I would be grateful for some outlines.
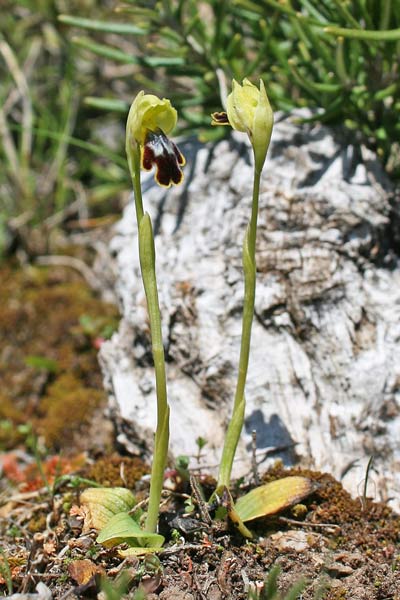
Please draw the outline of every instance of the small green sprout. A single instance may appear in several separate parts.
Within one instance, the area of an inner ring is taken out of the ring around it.
[[[180,532],[176,529],[172,529],[170,533],[171,539],[171,541],[175,544],[179,543],[181,540],[181,536]]]
[[[203,448],[207,445],[208,441],[204,438],[200,436],[195,440],[198,450],[197,449],[196,459],[199,464],[200,462],[200,460],[202,456],[201,452]]]
[[[208,443],[206,439],[200,436],[195,440],[196,442],[196,444],[199,450],[200,453],[201,451],[207,444]]]
[[[190,476],[189,469],[189,457],[185,455],[179,455],[176,459],[175,463],[175,467],[182,481],[189,481]]]
[[[302,591],[304,590],[306,583],[302,578],[292,586],[285,595],[279,594],[277,581],[281,571],[280,566],[276,565],[270,570],[261,589],[262,590],[250,589],[248,595],[248,600],[295,600],[299,598]]]
[[[193,499],[194,498],[190,497],[186,499],[184,503],[185,509],[185,514],[190,514],[194,512],[196,508],[195,503],[194,505]]]
[[[13,586],[11,570],[6,553],[2,547],[0,547],[0,574],[3,578],[6,584],[7,590],[10,595],[13,593]]]
[[[126,594],[129,590],[132,580],[132,576],[130,572],[125,569],[119,574],[117,578],[113,581],[106,577],[102,577],[100,585],[101,590],[106,600],[121,600]],[[144,600],[145,596],[144,595],[140,596],[135,594],[136,600],[142,599]]]
[[[41,445],[37,436],[30,423],[18,425],[17,429],[18,433],[25,436],[25,445],[33,454],[38,471],[45,487],[50,496],[51,496],[53,492],[44,469],[43,463],[47,450]]]

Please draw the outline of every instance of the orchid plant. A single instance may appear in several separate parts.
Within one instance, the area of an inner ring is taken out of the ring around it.
[[[167,398],[165,367],[155,269],[155,254],[153,232],[150,217],[143,209],[140,176],[141,169],[149,170],[155,167],[155,180],[159,185],[167,187],[180,184],[183,179],[182,167],[186,161],[176,146],[167,136],[175,127],[178,115],[169,101],[141,91],[133,102],[128,116],[126,132],[126,151],[133,184],[137,220],[139,231],[139,256],[149,315],[156,380],[158,415],[151,480],[149,507],[145,529],[155,533],[162,486],[162,478],[167,456],[169,436],[169,409]],[[227,97],[227,112],[213,113],[211,125],[230,125],[236,130],[248,134],[254,154],[254,174],[251,218],[245,234],[243,246],[243,265],[245,285],[242,333],[238,375],[233,411],[226,435],[220,466],[217,489],[217,493],[229,487],[233,462],[245,416],[245,387],[248,368],[256,283],[256,264],[255,260],[258,207],[261,175],[270,142],[273,124],[273,114],[263,82],[257,87],[246,78],[241,85],[234,80],[232,93]]]
[[[137,220],[139,231],[139,255],[149,314],[155,371],[158,414],[151,479],[149,506],[146,524],[146,531],[155,532],[158,518],[158,508],[161,494],[163,471],[166,463],[169,435],[169,409],[167,397],[164,354],[161,333],[161,321],[158,300],[155,270],[155,255],[153,234],[150,217],[143,209],[140,178],[140,169],[149,170],[155,167],[155,181],[162,186],[178,185],[184,179],[181,168],[186,162],[175,144],[167,137],[176,125],[177,113],[169,101],[141,91],[133,102],[128,116],[126,134],[126,151],[133,184]],[[263,82],[257,87],[246,78],[241,85],[234,80],[232,93],[227,97],[227,111],[212,114],[212,125],[230,125],[236,130],[247,134],[253,147],[254,161],[253,195],[251,217],[245,234],[243,246],[243,265],[245,286],[241,345],[237,383],[232,416],[228,427],[221,459],[216,494],[222,494],[224,489],[229,487],[234,457],[243,425],[245,412],[245,387],[248,368],[256,284],[256,264],[255,259],[258,206],[261,175],[270,142],[273,124],[273,114]]]
[[[247,134],[252,146],[254,157],[254,167],[253,190],[251,218],[245,233],[242,258],[245,284],[241,344],[238,375],[233,411],[226,435],[219,471],[217,491],[225,486],[229,487],[233,462],[244,420],[245,410],[245,388],[249,359],[251,333],[254,311],[256,280],[256,261],[255,257],[257,224],[261,173],[264,165],[271,137],[273,125],[273,114],[262,79],[259,89],[246,78],[241,86],[234,79],[232,92],[227,99],[227,112],[213,113],[212,118],[212,125],[231,125],[233,129]]]
[[[98,542],[108,546],[124,542],[131,547],[119,553],[124,556],[157,550],[163,544],[163,537],[156,533],[164,472],[168,454],[170,410],[168,406],[165,364],[155,266],[155,251],[153,229],[149,214],[144,211],[141,187],[141,171],[155,169],[155,182],[161,186],[179,185],[183,180],[184,157],[168,136],[173,130],[177,121],[177,113],[169,101],[141,91],[135,99],[129,111],[126,132],[126,152],[133,185],[138,230],[140,264],[149,317],[156,383],[157,417],[148,509],[144,530],[125,512],[120,510],[121,502],[134,502],[133,498],[120,497],[120,492],[116,490],[112,493],[108,509],[114,513],[99,533]],[[244,537],[253,537],[243,522],[276,512],[299,500],[312,491],[311,481],[302,477],[287,477],[256,488],[244,496],[234,505],[229,489],[234,458],[243,425],[245,412],[245,388],[248,368],[256,286],[256,240],[260,181],[272,133],[273,114],[263,82],[257,87],[246,78],[241,85],[233,80],[233,88],[226,101],[226,111],[212,114],[212,125],[229,125],[234,129],[248,135],[254,153],[254,172],[251,216],[245,233],[243,245],[244,297],[241,343],[236,391],[231,419],[227,429],[220,465],[217,486],[210,502],[218,499],[232,522]],[[84,499],[91,510],[92,520],[104,525],[104,511],[98,509],[102,490],[88,490]]]
[[[126,130],[126,152],[133,185],[137,221],[139,233],[139,253],[142,277],[144,286],[149,317],[156,382],[157,408],[157,422],[154,446],[154,455],[152,467],[149,503],[146,524],[146,530],[151,533],[156,532],[163,479],[163,475],[167,458],[169,438],[169,417],[170,411],[167,398],[165,363],[155,266],[155,251],[153,230],[150,215],[144,212],[141,188],[141,169],[150,170],[155,166],[155,179],[158,184],[165,187],[179,184],[183,179],[182,167],[186,161],[175,144],[167,137],[176,125],[178,115],[169,100],[146,94],[142,90],[133,102],[129,112]]]

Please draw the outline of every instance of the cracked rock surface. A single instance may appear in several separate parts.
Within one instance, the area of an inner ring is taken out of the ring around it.
[[[262,178],[259,215],[256,304],[246,396],[246,419],[235,465],[236,476],[250,471],[252,430],[256,430],[257,456],[267,461],[279,457],[287,464],[301,463],[334,474],[354,495],[361,494],[366,465],[371,454],[375,458],[367,493],[377,499],[400,498],[400,272],[396,252],[398,221],[395,196],[374,155],[363,147],[346,142],[342,133],[319,125],[297,125],[289,118],[283,118],[275,124],[270,151]],[[235,390],[240,342],[243,293],[241,246],[251,207],[252,173],[250,150],[240,135],[211,148],[188,143],[180,147],[186,155],[185,186],[167,191],[151,185],[151,177],[145,179],[144,206],[152,218],[156,234],[157,269],[171,411],[171,455],[197,455],[196,437],[208,439],[201,462],[210,468],[218,463]],[[101,348],[101,362],[120,441],[129,449],[151,457],[156,410],[155,389],[145,299],[140,275],[134,205],[130,203],[115,230],[110,249],[110,263],[116,274],[116,291],[123,316],[118,333]]]

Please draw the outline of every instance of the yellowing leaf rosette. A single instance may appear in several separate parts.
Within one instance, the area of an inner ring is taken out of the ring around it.
[[[111,488],[102,488],[89,488],[83,491],[80,497],[80,503],[83,507],[85,511],[84,531],[91,529],[101,530],[115,514],[129,511],[135,506],[136,500],[133,494],[128,489],[119,487]]]
[[[275,514],[297,503],[310,494],[315,490],[315,486],[310,479],[299,476],[290,476],[274,481],[270,482],[262,486],[255,488],[245,495],[238,499],[235,505],[235,509],[238,515],[243,522],[249,521],[257,518]]]

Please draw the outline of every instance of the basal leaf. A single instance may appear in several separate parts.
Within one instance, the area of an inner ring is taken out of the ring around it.
[[[93,528],[99,530],[103,528],[110,520],[115,515],[119,513],[127,513],[136,503],[135,497],[128,489],[117,487],[115,488],[88,488],[80,495],[80,504],[86,508],[86,514],[84,528],[87,530]]]
[[[125,512],[114,515],[100,532],[97,538],[97,542],[102,544],[107,547],[111,547],[123,543],[136,547],[150,547],[157,548],[161,547],[164,541],[164,537],[158,534],[146,532],[140,528],[136,521]]]
[[[246,522],[257,518],[274,514],[281,511],[298,502],[310,494],[315,490],[315,486],[312,481],[304,477],[298,476],[290,476],[274,481],[268,483],[252,490],[247,494],[238,499],[234,508],[242,521]]]
[[[230,493],[227,487],[223,485],[220,502],[222,507],[227,511],[227,515],[230,520],[234,526],[240,533],[244,537],[250,539],[252,538],[252,534],[248,528],[244,524],[242,519],[239,515],[234,504]]]
[[[124,550],[118,550],[118,555],[123,558],[131,556],[142,556],[146,554],[153,554],[158,552],[162,552],[164,550],[162,546],[157,547],[130,547]]]

